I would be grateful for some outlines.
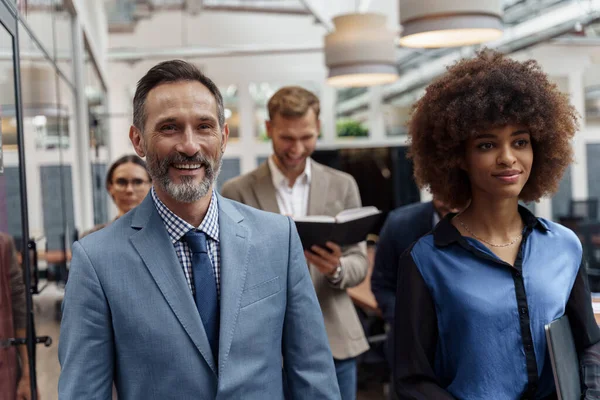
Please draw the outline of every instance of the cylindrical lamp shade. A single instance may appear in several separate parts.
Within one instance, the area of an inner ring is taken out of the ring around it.
[[[335,31],[325,36],[325,61],[329,70],[328,83],[333,86],[348,87],[369,86],[393,82],[398,77],[396,65],[395,46],[395,33],[386,29],[386,16],[372,13],[364,14],[351,14],[339,16],[334,18]]]
[[[400,22],[403,28],[400,43],[404,47],[426,48],[455,47],[482,43],[497,39],[502,35],[503,28],[502,17],[503,13],[502,0],[400,0]]]

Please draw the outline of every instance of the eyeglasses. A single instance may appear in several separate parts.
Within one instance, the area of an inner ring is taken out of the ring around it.
[[[137,178],[135,179],[130,180],[123,178],[119,178],[114,181],[114,184],[118,190],[125,191],[129,185],[130,183],[134,190],[141,190],[144,186],[145,185],[149,183],[149,181]]]

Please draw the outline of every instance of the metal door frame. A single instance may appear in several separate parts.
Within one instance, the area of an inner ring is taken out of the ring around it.
[[[37,386],[35,349],[36,343],[36,336],[34,324],[33,305],[31,287],[31,267],[30,252],[28,247],[29,239],[29,226],[28,219],[25,151],[23,128],[21,92],[20,57],[19,49],[18,12],[16,5],[9,0],[0,0],[0,23],[12,37],[15,108],[15,117],[17,121],[17,141],[18,153],[21,209],[22,241],[20,245],[22,252],[23,271],[26,290],[27,323],[26,338],[26,343],[29,362],[29,371],[31,387],[31,400],[37,400]]]

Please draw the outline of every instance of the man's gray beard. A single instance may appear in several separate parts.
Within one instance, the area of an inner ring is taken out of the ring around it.
[[[195,202],[206,196],[209,192],[211,187],[216,181],[220,172],[222,164],[222,156],[215,162],[200,154],[192,157],[186,157],[177,153],[158,162],[156,155],[147,152],[147,167],[155,185],[167,193],[173,200],[183,203],[190,203]],[[205,175],[201,182],[196,183],[193,176],[180,176],[181,182],[179,184],[172,182],[168,174],[171,164],[184,162],[193,163],[199,163],[204,167]]]

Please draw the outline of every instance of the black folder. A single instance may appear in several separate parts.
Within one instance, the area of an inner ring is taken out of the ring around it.
[[[565,314],[558,319],[545,326],[546,336],[548,347],[554,378],[558,400],[571,400],[580,399],[582,392],[579,362],[568,318]]]
[[[372,233],[380,225],[382,217],[382,212],[371,207],[371,210],[362,209],[357,213],[357,217],[348,216],[347,218],[340,218],[342,213],[338,214],[338,217],[312,217],[316,220],[312,221],[310,216],[305,220],[299,220],[295,222],[302,244],[305,249],[310,249],[311,246],[316,245],[327,249],[325,242],[330,241],[342,246],[352,245],[366,240],[368,234]],[[366,211],[360,215],[361,210]],[[323,220],[318,221],[319,218]]]

